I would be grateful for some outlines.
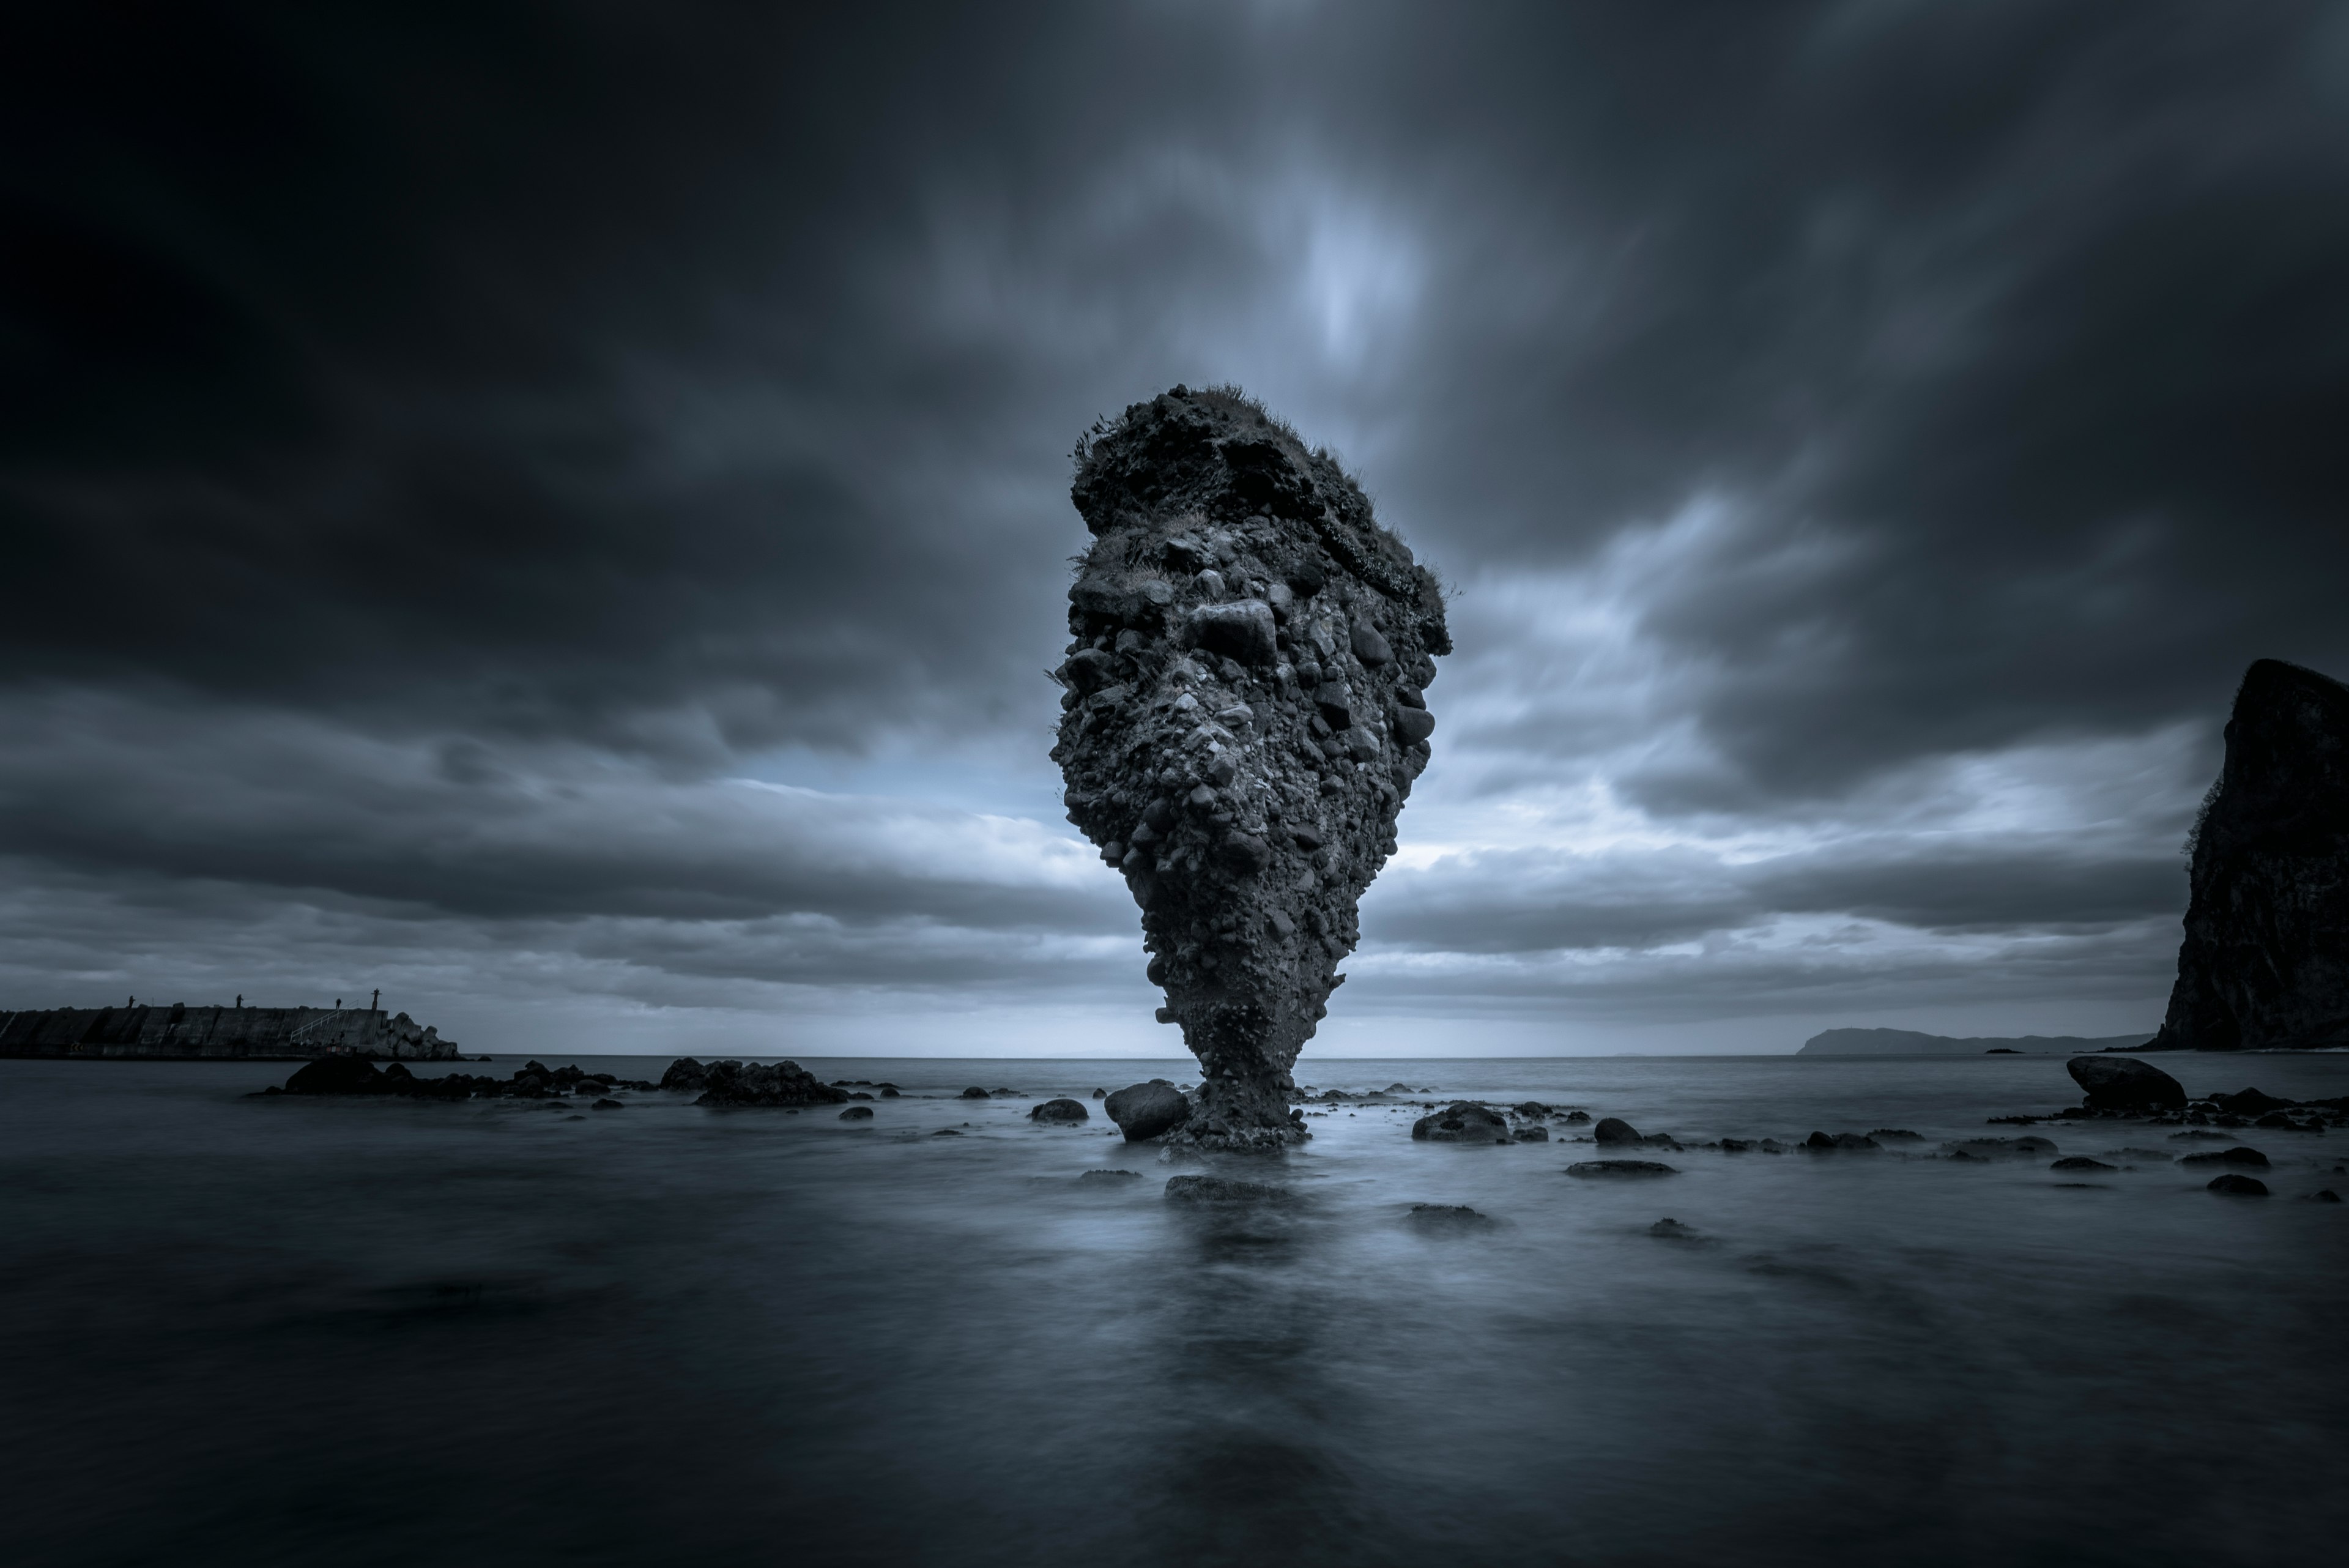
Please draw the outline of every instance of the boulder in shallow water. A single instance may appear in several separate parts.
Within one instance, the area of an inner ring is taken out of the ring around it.
[[[708,1086],[707,1071],[698,1060],[688,1057],[675,1060],[665,1072],[658,1085],[661,1090],[697,1093],[702,1093]]]
[[[1490,1228],[1494,1222],[1490,1218],[1466,1205],[1417,1203],[1413,1206],[1407,1220],[1414,1230],[1429,1234],[1459,1234]]]
[[[2208,1097],[2222,1111],[2238,1116],[2255,1116],[2297,1107],[2299,1102],[2271,1096],[2252,1086],[2232,1094],[2218,1093]]]
[[[1610,1116],[1599,1121],[1595,1127],[1593,1136],[1596,1142],[1603,1146],[1619,1146],[1637,1145],[1644,1141],[1640,1134],[1630,1124],[1619,1118]]]
[[[2261,1168],[2270,1168],[2271,1162],[2262,1152],[2248,1146],[2237,1146],[2225,1150],[2184,1156],[2178,1163],[2189,1167],[2201,1167],[2222,1165]]]
[[[1031,1121],[1043,1124],[1070,1125],[1083,1123],[1090,1119],[1090,1112],[1081,1101],[1068,1097],[1057,1097],[1032,1107],[1030,1115]]]
[[[2052,1162],[2048,1168],[2052,1171],[2065,1172],[2095,1171],[2112,1171],[2117,1168],[2089,1157],[2075,1156],[2059,1158]]]
[[[2141,1059],[2127,1055],[2100,1054],[2071,1057],[2065,1069],[2085,1093],[2085,1104],[2089,1109],[2121,1111],[2155,1111],[2183,1108],[2188,1100],[2182,1085],[2172,1076]]]
[[[869,1106],[853,1105],[839,1114],[838,1119],[845,1122],[859,1121],[870,1121],[874,1119],[874,1111]]]
[[[1165,1079],[1153,1079],[1146,1083],[1133,1085],[1108,1096],[1104,1103],[1105,1113],[1122,1129],[1127,1141],[1141,1141],[1164,1135],[1185,1123],[1191,1115],[1191,1104],[1180,1089]]]
[[[1648,1232],[1651,1236],[1667,1240],[1692,1241],[1699,1239],[1701,1234],[1696,1228],[1685,1224],[1672,1218],[1661,1219],[1651,1226]]]
[[[986,1099],[990,1097],[987,1089],[973,1085],[962,1090],[957,1097],[965,1099]]]
[[[1841,1133],[1830,1136],[1821,1131],[1814,1131],[1800,1147],[1812,1153],[1858,1152],[1878,1152],[1881,1147],[1870,1137],[1851,1133]]]
[[[1676,1168],[1653,1160],[1611,1158],[1579,1162],[1566,1168],[1567,1175],[1583,1179],[1638,1179],[1678,1174]]]
[[[1141,1179],[1141,1173],[1120,1169],[1095,1168],[1082,1173],[1078,1179],[1079,1185],[1090,1187],[1118,1187]]]
[[[330,1096],[376,1095],[394,1092],[394,1085],[368,1061],[354,1056],[338,1055],[317,1058],[296,1070],[287,1080],[283,1091],[289,1095]]]
[[[2254,1178],[2236,1173],[2220,1175],[2205,1185],[2207,1191],[2230,1196],[2263,1198],[2270,1195],[2270,1191],[2264,1183]]]
[[[1416,1140],[1472,1144],[1506,1144],[1512,1141],[1505,1118],[1485,1106],[1463,1101],[1419,1119],[1413,1127],[1412,1137]]]

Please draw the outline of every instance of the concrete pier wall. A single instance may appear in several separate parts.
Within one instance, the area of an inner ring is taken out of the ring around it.
[[[402,1012],[388,1016],[380,1010],[171,1005],[89,1009],[71,1008],[0,1012],[0,1056],[148,1059],[312,1058],[338,1053],[411,1060],[457,1060],[458,1047]]]

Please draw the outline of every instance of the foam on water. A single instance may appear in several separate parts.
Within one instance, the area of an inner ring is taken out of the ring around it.
[[[1112,1137],[1089,1090],[1196,1068],[1168,1063],[812,1061],[823,1077],[892,1080],[905,1092],[855,1125],[829,1112],[705,1111],[657,1094],[578,1121],[567,1104],[247,1101],[281,1064],[0,1063],[0,1351],[8,1404],[0,1465],[27,1500],[0,1521],[11,1561],[48,1563],[886,1562],[1778,1563],[1859,1550],[1924,1563],[2313,1560],[2349,1525],[2336,1469],[2349,1208],[2292,1201],[2349,1158],[2349,1137],[2246,1132],[2276,1162],[2266,1203],[2211,1197],[2201,1176],[2139,1158],[2083,1188],[2038,1164],[1668,1152],[1680,1175],[1636,1183],[1577,1182],[1563,1168],[1598,1151],[1577,1142],[1472,1147],[1413,1142],[1415,1105],[1318,1115],[1303,1153],[1227,1168],[1298,1195],[1280,1208],[1171,1206],[1160,1192],[1173,1168]],[[2059,1060],[1662,1059],[1319,1062],[1299,1077],[1358,1092],[1401,1081],[1444,1095],[1578,1106],[1687,1140],[1910,1127],[1928,1140],[1997,1132],[1983,1118],[2075,1100]],[[2250,1085],[2292,1098],[2349,1093],[2349,1058],[2165,1058],[2196,1093]],[[2038,1128],[2071,1154],[2165,1145],[2159,1129],[2109,1124]],[[1031,1127],[1026,1108],[1055,1093],[1085,1097],[1097,1120],[1078,1129]],[[1413,1220],[1413,1204],[1472,1205],[1490,1225]],[[1027,1099],[959,1101],[964,1085],[1018,1087]],[[628,1075],[657,1076],[660,1062],[580,1058]],[[1097,1168],[1140,1170],[1140,1181],[1079,1184]]]

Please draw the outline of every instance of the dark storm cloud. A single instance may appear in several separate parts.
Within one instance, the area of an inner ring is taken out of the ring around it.
[[[1449,999],[1504,959],[1528,997],[1921,995],[1960,973],[2159,986],[2153,930],[2178,901],[2173,852],[2240,668],[2262,653],[2349,671],[2342,430],[2349,416],[2349,26],[2336,6],[2015,5],[885,7],[20,7],[0,55],[0,847],[64,900],[135,888],[110,940],[155,955],[202,946],[166,885],[233,921],[347,906],[381,926],[437,922],[485,969],[559,950],[567,962],[850,986],[964,972],[1055,993],[1049,944],[1132,938],[1116,885],[1064,842],[936,804],[765,792],[732,777],[775,753],[965,758],[1050,726],[1062,558],[1079,543],[1062,455],[1087,420],[1178,379],[1242,379],[1363,471],[1385,515],[1461,587],[1434,771],[1404,828],[1444,839],[1432,866],[1390,871],[1365,920],[1412,965],[1365,981]],[[1839,919],[1942,941],[1942,956],[1861,940],[1836,958],[1756,934]],[[1537,958],[1694,945],[1714,951],[1568,974]],[[1608,826],[1550,798],[1586,786]],[[9,940],[70,969],[26,920]],[[1040,762],[1015,785],[1050,813]]]

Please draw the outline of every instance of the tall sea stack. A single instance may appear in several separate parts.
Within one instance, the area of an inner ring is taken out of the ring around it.
[[[1204,1072],[1190,1116],[1173,1139],[1214,1149],[1275,1149],[1308,1136],[1289,1107],[1290,1069],[1342,977],[1334,967],[1358,941],[1357,900],[1395,847],[1396,815],[1431,754],[1424,691],[1450,644],[1437,579],[1373,519],[1370,502],[1335,461],[1236,390],[1177,388],[1095,428],[1079,446],[1072,500],[1094,538],[1071,590],[1069,656],[1057,671],[1065,713],[1052,755],[1065,772],[1069,816],[1123,874],[1142,912],[1149,976],[1168,996],[1159,1021],[1179,1023]]]
[[[2229,1050],[2349,1045],[2349,688],[2313,671],[2275,659],[2252,663],[2238,692],[2227,729],[2224,767],[2195,830],[2190,867],[2190,896],[2177,978],[2156,1049]]]

